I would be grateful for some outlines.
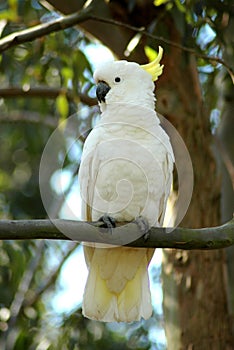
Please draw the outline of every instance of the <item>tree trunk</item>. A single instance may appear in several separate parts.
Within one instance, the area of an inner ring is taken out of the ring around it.
[[[234,194],[233,187],[234,179],[233,175],[234,167],[234,117],[233,113],[234,107],[234,89],[230,82],[225,85],[229,92],[224,99],[222,114],[221,118],[222,118],[218,133],[218,142],[217,147],[219,154],[219,158],[220,170],[222,178],[222,184],[221,191],[222,195],[221,206],[221,218],[222,224],[232,218],[234,210]],[[233,246],[226,249],[227,263],[227,290],[228,310],[230,319],[232,326],[232,333],[234,337],[234,248]]]
[[[166,325],[166,332],[169,350],[186,349],[211,349],[211,350],[232,348],[231,346],[234,342],[231,336],[231,327],[229,319],[226,294],[225,251],[220,250],[207,252],[201,251],[184,252],[172,250],[168,250],[164,253],[163,276],[164,306]],[[213,141],[210,130],[209,114],[203,104],[198,78],[195,59],[191,56],[182,55],[178,49],[173,49],[166,58],[165,62],[166,72],[159,81],[157,93],[158,101],[157,105],[162,113],[171,121],[180,133],[188,148],[192,159],[194,172],[194,188],[193,197],[188,211],[181,225],[189,227],[204,227],[218,225],[220,221],[220,182],[211,150]],[[172,295],[177,296],[177,305],[172,308],[170,302]],[[179,322],[176,333],[174,330],[175,322],[178,318],[175,314],[179,310]],[[171,40],[177,41],[175,26],[171,25],[173,35]],[[176,335],[176,339],[170,337],[171,332]]]
[[[233,115],[234,108],[234,86],[228,73],[224,71],[220,80],[222,81],[220,98],[222,107],[221,120],[217,134],[217,151],[219,158],[220,171],[222,178],[221,191],[222,195],[221,202],[221,222],[226,222],[232,218],[234,211],[234,113]],[[227,260],[227,293],[228,307],[232,328],[232,333],[234,338],[234,247],[226,248]],[[234,41],[233,37],[234,23],[234,17],[230,17],[229,22],[223,33],[225,41],[224,56],[225,61],[234,69],[233,57],[234,55]],[[220,89],[219,85],[216,89]]]

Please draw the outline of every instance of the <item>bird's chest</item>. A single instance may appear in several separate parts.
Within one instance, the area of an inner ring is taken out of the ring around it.
[[[104,213],[108,213],[112,216],[119,220],[126,221],[132,220],[135,217],[144,214],[150,222],[154,222],[157,213],[158,203],[164,190],[165,177],[163,164],[165,161],[167,151],[164,144],[163,134],[157,128],[149,130],[137,126],[116,124],[112,124],[107,127],[99,126],[92,131],[86,145],[82,163],[88,172],[89,184],[89,190],[92,209],[92,216],[95,220]]]
[[[147,152],[151,152],[156,151],[159,144],[159,141],[155,134],[138,126],[134,126],[126,124],[125,125],[117,123],[104,128],[101,128],[99,131],[101,137],[99,141],[96,145],[96,151],[98,152],[98,156],[103,162],[107,159],[117,160],[120,157],[126,159],[126,156],[129,161],[139,161],[143,157],[144,159],[148,159]]]
[[[160,159],[161,155],[157,153],[160,147],[158,140],[154,135],[138,127],[126,126],[125,127],[116,125],[111,127],[103,132],[101,141],[96,145],[95,154],[99,162],[98,171],[98,175],[96,179],[96,186],[101,196],[107,200],[120,198],[131,198],[134,192],[137,202],[149,192],[152,182],[155,182],[155,176],[160,177],[161,170]]]

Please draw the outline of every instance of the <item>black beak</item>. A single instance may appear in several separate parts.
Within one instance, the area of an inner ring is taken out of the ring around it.
[[[106,82],[102,81],[101,81],[99,82],[98,82],[96,91],[96,95],[99,102],[105,102],[105,98],[110,89],[110,87]]]

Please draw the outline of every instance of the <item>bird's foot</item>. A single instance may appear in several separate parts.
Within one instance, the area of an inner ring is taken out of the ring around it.
[[[100,217],[98,221],[100,229],[101,228],[108,229],[112,234],[112,229],[116,227],[116,222],[114,218],[110,216],[109,216],[106,214],[104,214],[104,215]]]
[[[133,221],[135,222],[142,233],[144,239],[146,242],[149,238],[150,236],[149,230],[150,230],[149,224],[146,218],[142,217],[143,216],[139,216]]]

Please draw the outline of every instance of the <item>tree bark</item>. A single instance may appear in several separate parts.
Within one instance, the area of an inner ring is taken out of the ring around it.
[[[45,239],[72,240],[86,242],[93,242],[117,245],[123,245],[141,248],[179,248],[185,250],[208,250],[219,249],[234,245],[234,218],[222,226],[216,227],[197,229],[193,229],[177,227],[173,230],[169,230],[163,227],[151,227],[147,234],[147,239],[144,233],[140,230],[138,221],[117,223],[115,228],[111,229],[111,234],[109,229],[103,229],[103,221],[89,222],[71,220],[55,219],[45,220],[47,219],[37,220],[0,220],[0,240],[28,240]]]
[[[226,294],[225,251],[207,252],[194,251],[186,253],[177,251],[166,251],[163,265],[164,287],[164,307],[166,318],[166,330],[168,342],[168,349],[225,349],[232,344],[233,340],[231,336],[230,323],[228,315]],[[196,62],[193,56],[186,57],[178,49],[171,49],[170,55],[166,56],[165,61],[166,70],[159,83],[157,96],[159,111],[170,120],[181,134],[189,150],[192,159],[194,172],[194,191],[188,212],[183,221],[183,226],[204,227],[208,225],[217,225],[220,221],[220,182],[211,148],[213,141],[211,135],[209,121],[209,113],[204,106],[199,85]],[[172,324],[167,322],[167,318],[174,320],[174,310],[179,310],[179,331],[177,331],[176,348],[174,343],[175,339],[170,339]],[[174,293],[178,298],[178,304],[173,310],[168,303],[169,296],[172,292],[172,286]],[[171,38],[181,41],[181,37],[175,35],[176,31],[175,25],[171,22]]]
[[[223,112],[221,117],[222,121],[220,126],[218,135],[222,152],[225,152],[225,156],[230,163],[234,170],[234,166],[234,119],[233,115],[234,105],[234,92],[233,85],[227,84],[226,85],[227,88],[229,85],[229,90],[231,99],[224,98]],[[221,216],[222,222],[227,222],[230,217],[232,217],[234,210],[234,195],[233,184],[234,178],[231,180],[231,175],[225,163],[222,158],[222,155],[220,155],[220,168],[222,179],[222,187],[221,191],[222,195],[221,210]],[[229,315],[232,325],[232,333],[234,338],[234,247],[231,247],[226,250],[227,260],[227,289],[228,307]]]
[[[226,222],[233,216],[234,208],[234,113],[233,115],[234,107],[234,86],[229,76],[224,72],[222,72],[220,81],[222,81],[220,99],[220,103],[222,106],[221,120],[217,134],[217,151],[219,158],[220,171],[222,179],[221,188],[222,197],[221,200],[221,221]],[[228,309],[230,318],[232,325],[232,333],[234,338],[234,246],[226,250],[227,260],[227,289]],[[225,47],[224,48],[224,59],[234,68],[233,60],[234,50],[233,30],[234,28],[234,17],[231,16],[228,25],[224,30]],[[220,89],[219,85],[216,89]]]

